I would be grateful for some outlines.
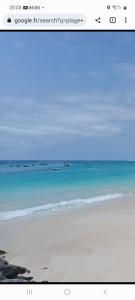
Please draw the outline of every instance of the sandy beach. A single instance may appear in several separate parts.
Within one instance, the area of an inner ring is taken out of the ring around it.
[[[13,221],[1,222],[0,227],[0,247],[8,251],[7,258],[11,263],[18,264],[26,267],[31,270],[31,274],[37,281],[46,280],[53,282],[64,282],[95,281],[99,282],[114,281],[134,281],[135,277],[135,201],[131,198],[121,200],[115,200],[102,203],[91,206],[89,208],[53,216],[42,216],[27,218],[17,219]]]

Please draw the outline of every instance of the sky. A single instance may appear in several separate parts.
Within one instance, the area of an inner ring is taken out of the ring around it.
[[[97,160],[135,160],[135,32],[0,32],[0,160],[7,159],[53,159],[72,160],[76,159]]]

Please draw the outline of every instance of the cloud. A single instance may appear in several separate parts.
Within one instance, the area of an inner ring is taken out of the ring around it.
[[[54,32],[41,32],[40,34],[39,32],[41,38],[46,39],[50,41],[56,46],[56,45],[61,48],[63,49],[64,47],[64,50],[68,49],[72,50],[76,50],[81,49],[80,43],[77,45],[76,41],[74,41],[74,38],[76,38],[76,33],[74,32],[71,33],[67,32],[59,32],[59,34],[56,32],[52,33]]]
[[[13,43],[13,46],[18,49],[22,49],[26,47],[26,43],[23,41],[19,40],[15,40]]]
[[[116,33],[112,32],[112,34],[110,31],[110,38],[112,38],[115,34],[115,38],[114,43],[115,47],[121,47],[121,46],[125,48],[126,49],[127,49],[127,45],[131,47],[132,47],[132,49],[134,48],[134,44],[135,40],[134,32],[114,32]]]
[[[118,74],[129,78],[130,79],[135,79],[135,64],[127,63],[117,63],[119,64],[115,65],[115,69]]]
[[[123,96],[116,93],[105,94],[101,92],[92,92],[94,93],[80,94],[58,95],[48,99],[43,99],[41,100],[29,98],[14,98],[10,97],[0,98],[0,143],[1,145],[9,143],[13,144],[16,143],[24,144],[36,142],[45,145],[53,144],[59,141],[71,141],[77,139],[88,139],[92,137],[99,138],[105,137],[107,138],[123,134],[125,130],[135,122],[135,105],[133,101],[134,95],[128,96],[128,102]]]
[[[95,49],[99,48],[98,47],[96,43],[90,40],[89,39],[91,35],[89,33],[89,37],[87,34],[87,40],[84,35],[86,33],[76,32],[40,32],[39,34],[41,38],[49,43],[50,42],[53,46],[54,47],[58,47],[59,51],[64,51],[64,54],[70,57],[72,56],[76,56],[78,52],[79,53],[82,53],[82,51],[86,51],[85,52],[88,56],[91,55],[93,59],[93,54],[95,53]]]
[[[73,81],[83,80],[81,79],[85,80],[86,83],[86,80],[102,80],[106,79],[106,75],[104,71],[92,70],[83,70],[85,71],[77,72],[67,72],[67,77],[70,81],[74,82]]]

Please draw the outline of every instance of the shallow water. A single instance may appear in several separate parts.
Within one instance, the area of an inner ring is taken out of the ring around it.
[[[31,215],[43,211],[48,214],[57,212],[61,210],[76,208],[88,205],[95,202],[115,199],[130,193],[135,194],[135,161],[54,161],[0,161],[0,220],[9,219],[16,217],[22,217],[26,215]]]

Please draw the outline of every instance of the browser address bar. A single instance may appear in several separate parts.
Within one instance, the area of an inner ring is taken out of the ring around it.
[[[41,25],[45,27],[55,26],[60,27],[67,26],[65,27],[76,26],[82,26],[86,23],[86,19],[85,16],[81,15],[69,14],[50,14],[52,15],[46,14],[41,15],[37,14],[33,14],[29,15],[19,14],[13,15],[13,14],[10,16],[6,16],[4,20],[4,23],[9,26],[16,26],[23,27],[26,25],[31,27],[34,26],[41,26]]]

